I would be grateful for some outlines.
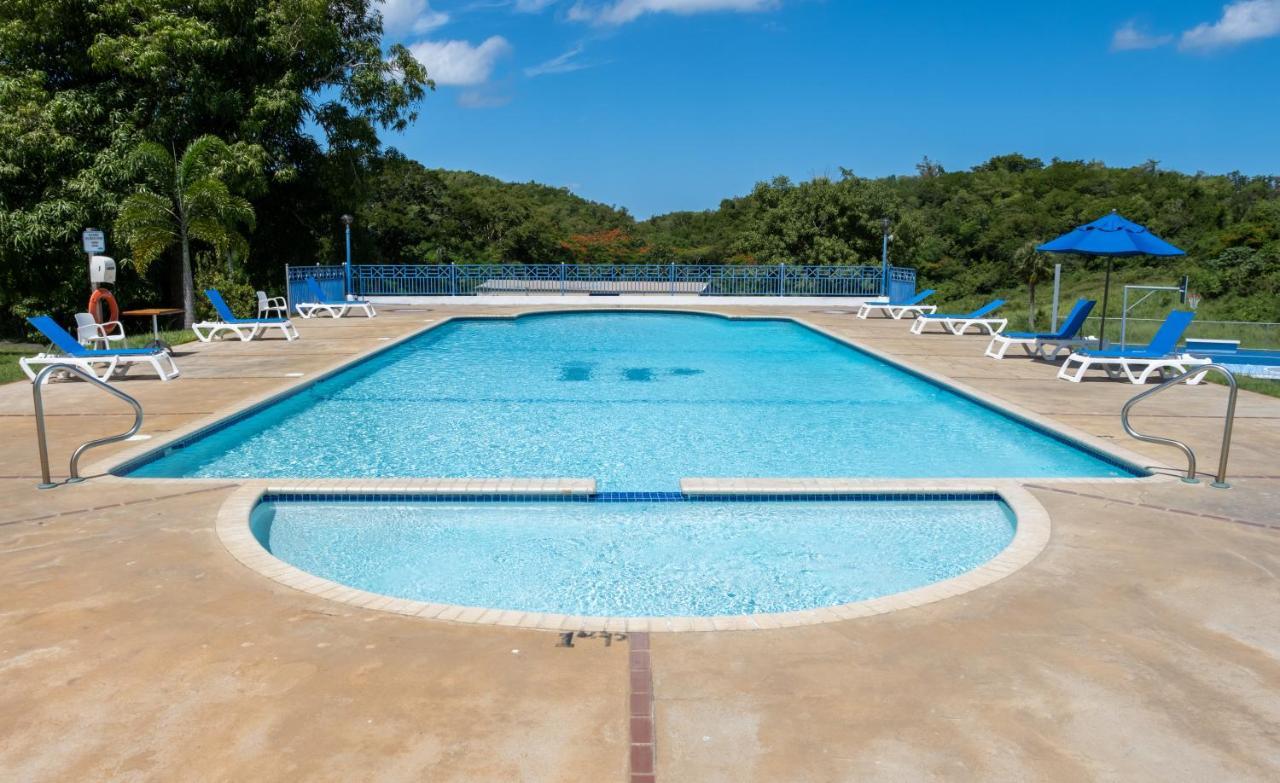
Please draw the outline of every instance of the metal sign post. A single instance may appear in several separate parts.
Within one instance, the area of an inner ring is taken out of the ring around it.
[[[1054,280],[1052,302],[1051,331],[1056,333],[1058,329],[1059,305],[1060,294],[1061,272],[1062,267],[1061,263],[1056,263],[1054,269]]]
[[[83,250],[91,259],[93,255],[104,252],[106,247],[105,242],[105,233],[101,230],[93,228],[86,228],[82,233],[82,246]],[[96,288],[96,284],[91,281],[91,290]]]

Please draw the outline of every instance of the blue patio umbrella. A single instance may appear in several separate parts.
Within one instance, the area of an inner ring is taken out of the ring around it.
[[[1052,253],[1104,256],[1108,258],[1104,288],[1100,342],[1105,345],[1105,332],[1111,272],[1114,258],[1144,255],[1165,257],[1186,255],[1184,251],[1153,234],[1145,227],[1128,220],[1114,210],[1109,214],[1074,230],[1038,247],[1038,251]]]

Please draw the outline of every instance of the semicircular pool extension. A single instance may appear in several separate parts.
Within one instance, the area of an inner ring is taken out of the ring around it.
[[[731,319],[701,314],[615,311],[538,314],[513,318],[452,320],[314,383],[122,467],[117,472],[139,477],[400,478],[593,477],[602,491],[670,491],[684,477],[1129,477],[1141,471],[1030,422],[1026,422],[788,319]]]
[[[542,614],[605,617],[710,617],[795,612],[856,603],[913,590],[961,576],[999,556],[1014,540],[1019,527],[1010,509],[996,493],[853,495],[830,499],[653,496],[640,502],[603,494],[590,499],[532,501],[496,496],[482,500],[425,496],[369,500],[354,496],[285,495],[268,493],[253,508],[249,525],[256,543],[282,561],[315,576],[366,592],[418,602]]]

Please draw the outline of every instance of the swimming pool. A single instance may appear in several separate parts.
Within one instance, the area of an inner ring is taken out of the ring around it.
[[[575,477],[596,479],[600,490],[671,490],[682,477],[1125,477],[1137,471],[789,320],[735,320],[699,314],[638,312],[582,312],[531,315],[513,319],[453,320],[257,410],[119,470],[129,476],[152,477],[378,478],[383,477]]]
[[[317,502],[268,497],[253,510],[251,526],[255,539],[276,557],[311,574],[361,590],[410,600],[523,612],[594,616],[721,616],[787,612],[846,604],[903,592],[964,574],[997,556],[1013,540],[1017,526],[1008,507],[993,494],[948,499],[805,501],[779,502],[677,499],[670,502],[455,502],[449,501]]]
[[[1203,345],[1221,341],[1189,341],[1185,351],[1194,356],[1209,359],[1228,368],[1235,374],[1267,379],[1280,379],[1280,351],[1259,349],[1205,347]]]

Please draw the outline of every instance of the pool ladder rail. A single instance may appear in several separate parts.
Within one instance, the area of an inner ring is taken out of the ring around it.
[[[1165,381],[1153,388],[1142,392],[1131,399],[1123,406],[1121,414],[1122,426],[1128,435],[1142,441],[1176,447],[1182,451],[1187,458],[1188,466],[1186,474],[1181,480],[1187,483],[1200,483],[1197,474],[1197,462],[1195,452],[1186,443],[1170,438],[1140,433],[1133,428],[1129,420],[1130,411],[1137,403],[1187,379],[1194,375],[1215,371],[1220,373],[1226,378],[1229,388],[1228,402],[1226,407],[1218,470],[1212,487],[1225,489],[1231,486],[1226,480],[1228,461],[1238,393],[1238,383],[1232,371],[1218,363],[1195,367]]]
[[[128,403],[134,409],[135,417],[133,425],[127,432],[88,441],[77,447],[70,459],[69,477],[65,483],[76,483],[83,480],[78,471],[78,462],[85,452],[96,447],[128,439],[138,433],[143,421],[143,410],[138,400],[124,392],[102,381],[86,370],[78,366],[60,363],[47,365],[38,373],[33,381],[33,398],[42,480],[37,486],[41,489],[48,489],[60,486],[51,480],[42,393],[44,384],[53,372],[68,372]]]

